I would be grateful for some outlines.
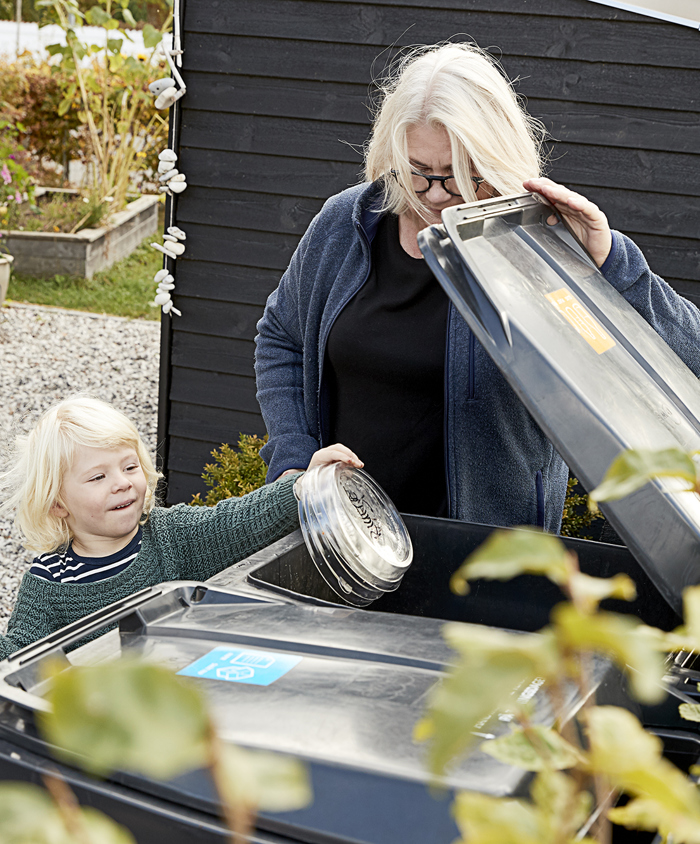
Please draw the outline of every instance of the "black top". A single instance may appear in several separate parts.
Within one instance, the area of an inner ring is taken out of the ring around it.
[[[368,280],[338,316],[330,332],[326,351],[330,393],[330,441],[344,443],[364,461],[366,470],[387,493],[400,511],[423,515],[448,516],[444,450],[444,369],[448,298],[424,261],[409,256],[400,245],[397,215],[386,215],[380,222],[372,246],[372,267]]]

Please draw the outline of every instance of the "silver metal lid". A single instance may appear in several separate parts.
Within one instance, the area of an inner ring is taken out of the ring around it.
[[[317,569],[331,589],[345,601],[356,606],[366,606],[385,592],[396,590],[412,561],[413,551],[409,534],[397,510],[386,494],[367,473],[343,463],[334,463],[312,469],[304,474],[297,483],[300,522],[306,546]]]

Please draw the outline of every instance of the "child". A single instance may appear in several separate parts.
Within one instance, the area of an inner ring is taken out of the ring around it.
[[[0,477],[0,488],[10,492],[0,511],[17,508],[15,521],[23,534],[26,548],[38,553],[28,573],[24,575],[5,637],[0,636],[0,659],[113,602],[157,583],[175,580],[204,580],[291,532],[298,527],[298,510],[292,487],[299,474],[289,476],[242,497],[219,502],[214,508],[178,505],[171,508],[155,507],[155,491],[159,476],[135,427],[123,414],[102,401],[80,395],[53,406],[42,417],[28,437],[19,439],[17,457],[11,469]],[[315,452],[308,468],[337,461],[363,465],[349,449],[337,444]]]

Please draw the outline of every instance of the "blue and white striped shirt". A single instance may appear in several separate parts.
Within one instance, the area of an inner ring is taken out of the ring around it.
[[[120,573],[136,558],[141,546],[142,532],[140,527],[137,533],[125,548],[107,557],[94,558],[82,557],[74,552],[71,545],[63,552],[47,553],[35,558],[29,572],[40,578],[57,583],[70,583],[85,584],[107,579]]]

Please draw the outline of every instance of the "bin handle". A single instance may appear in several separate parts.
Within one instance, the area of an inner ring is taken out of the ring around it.
[[[31,662],[37,662],[49,656],[56,656],[59,651],[65,656],[66,648],[77,641],[128,616],[152,598],[162,594],[169,588],[180,588],[182,584],[170,584],[159,587],[149,587],[99,610],[65,627],[46,637],[24,647],[0,663],[0,682],[2,686],[1,698],[35,710],[49,711],[50,707],[42,697],[26,691],[7,679]]]

